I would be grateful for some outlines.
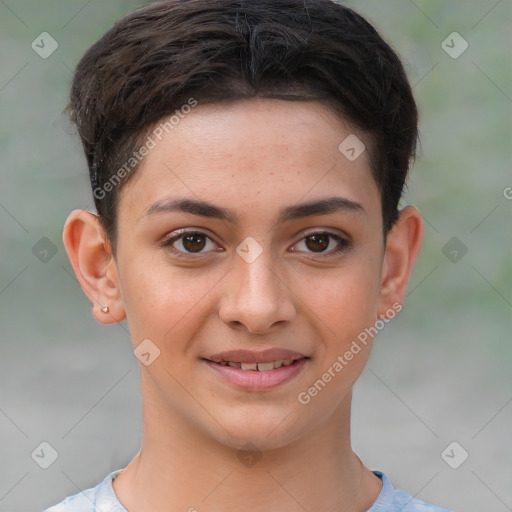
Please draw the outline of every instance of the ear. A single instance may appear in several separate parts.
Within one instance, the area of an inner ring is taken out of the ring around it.
[[[75,274],[84,292],[93,306],[93,315],[98,322],[108,324],[119,322],[126,317],[119,285],[119,280],[116,263],[112,253],[110,244],[97,215],[84,210],[74,210],[69,215],[64,226],[63,241]],[[107,314],[100,309],[108,306]]]
[[[415,206],[408,206],[400,211],[398,220],[388,234],[381,276],[381,284],[378,314],[379,318],[384,317],[389,309],[396,310],[397,304],[402,305],[405,298],[407,287],[414,263],[419,252],[423,238],[423,223],[421,214]]]

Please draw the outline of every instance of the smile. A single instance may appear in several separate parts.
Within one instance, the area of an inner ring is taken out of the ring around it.
[[[279,368],[283,366],[288,366],[293,365],[294,359],[289,359],[285,360],[278,360],[271,362],[249,363],[233,362],[223,361],[219,363],[222,366],[229,366],[233,368],[236,368],[247,371],[270,371]]]
[[[246,363],[230,361],[221,361],[217,362],[203,358],[203,362],[213,371],[215,376],[231,386],[248,391],[261,391],[273,389],[288,382],[301,373],[310,361],[310,357],[303,357],[296,359],[289,359],[264,362],[256,362]]]

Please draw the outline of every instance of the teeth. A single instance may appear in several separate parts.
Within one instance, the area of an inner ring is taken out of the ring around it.
[[[274,362],[270,362],[266,363],[258,363],[258,370],[261,371],[266,371],[273,370],[274,368]]]
[[[241,369],[247,371],[268,371],[279,368],[283,366],[287,366],[291,365],[294,361],[294,359],[290,359],[286,360],[280,360],[271,362],[263,363],[250,363],[228,362],[223,361],[218,364],[225,366],[229,366],[234,368]]]
[[[258,368],[258,363],[241,363],[241,369],[244,370],[257,370]]]
[[[247,371],[268,371],[293,364],[294,359],[287,359],[264,363],[250,363],[230,362],[224,361],[217,363],[223,366],[229,366],[237,369],[241,369]]]

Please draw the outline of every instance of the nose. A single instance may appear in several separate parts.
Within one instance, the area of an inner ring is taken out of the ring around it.
[[[264,250],[255,261],[249,263],[237,255],[235,258],[234,267],[225,280],[225,290],[219,309],[219,315],[222,321],[232,328],[246,329],[252,334],[266,334],[291,322],[296,314],[290,283],[278,275],[278,263],[272,262],[269,254]]]

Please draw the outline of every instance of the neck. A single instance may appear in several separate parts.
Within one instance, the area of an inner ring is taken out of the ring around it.
[[[113,482],[114,490],[119,500],[129,512],[207,512],[232,512],[242,510],[257,512],[328,510],[335,512],[359,512],[368,510],[376,499],[381,489],[381,480],[362,464],[350,446],[350,409],[351,395],[349,394],[325,424],[283,447],[262,452],[245,452],[227,446],[207,436],[179,417],[167,418],[163,422],[162,409],[145,402],[144,417],[144,436],[141,450]]]

